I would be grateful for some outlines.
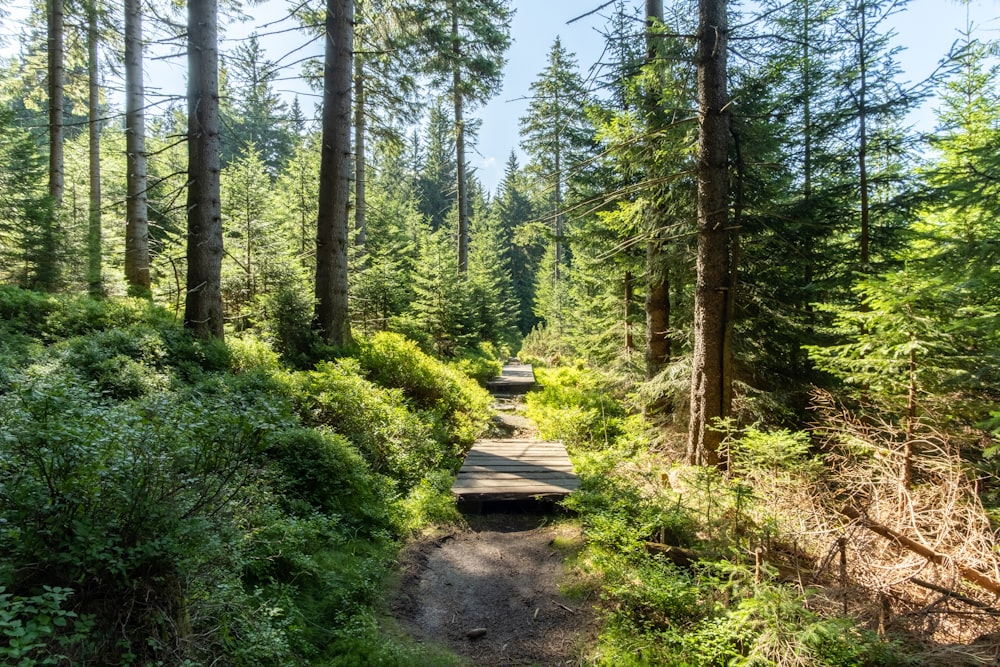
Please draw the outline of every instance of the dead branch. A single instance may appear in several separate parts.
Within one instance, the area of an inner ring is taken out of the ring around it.
[[[868,529],[886,538],[894,541],[901,546],[939,565],[949,562],[949,558],[887,527],[874,523],[865,517],[853,507],[847,506],[841,509],[841,513],[850,518],[858,521]],[[954,563],[955,567],[964,578],[988,590],[996,595],[1000,595],[1000,584],[985,574],[965,565]]]

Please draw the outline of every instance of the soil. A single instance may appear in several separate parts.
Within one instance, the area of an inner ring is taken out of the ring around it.
[[[496,503],[483,506],[484,513],[466,516],[467,525],[438,536],[425,536],[411,541],[402,553],[400,564],[401,580],[390,610],[403,629],[418,641],[445,647],[477,667],[495,667],[511,665],[568,666],[581,664],[596,631],[596,614],[592,598],[565,595],[561,589],[573,581],[563,561],[582,546],[582,537],[578,523],[556,519],[551,505]],[[493,429],[494,437],[529,438],[537,436],[532,423],[518,413],[520,407],[517,401],[499,405]]]
[[[407,546],[401,560],[401,582],[391,610],[402,627],[418,641],[444,646],[478,667],[517,665],[579,665],[594,632],[595,618],[592,600],[570,599],[559,590],[567,575],[563,564],[566,547],[580,544],[579,528],[570,521],[552,522],[552,518],[535,514],[494,513],[468,517],[468,527],[443,536],[418,538]]]

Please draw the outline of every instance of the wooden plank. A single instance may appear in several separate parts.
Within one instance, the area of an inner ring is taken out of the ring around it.
[[[526,364],[505,364],[500,376],[487,381],[487,386],[493,393],[518,394],[524,394],[534,387],[535,383],[533,368]]]
[[[462,501],[515,500],[537,497],[552,498],[563,497],[580,486],[580,480],[573,472],[573,466],[562,443],[551,441],[536,441],[519,439],[478,440],[470,450],[451,491]]]

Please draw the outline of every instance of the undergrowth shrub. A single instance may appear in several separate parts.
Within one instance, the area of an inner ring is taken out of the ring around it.
[[[488,342],[483,342],[473,349],[466,349],[459,358],[451,364],[459,370],[459,371],[483,385],[489,380],[499,376],[502,371],[503,365],[501,358],[507,356],[493,344]]]
[[[321,362],[314,371],[301,372],[293,376],[297,403],[303,419],[307,425],[326,427],[347,438],[356,446],[372,470],[386,475],[395,480],[405,489],[413,485],[429,470],[440,464],[445,458],[458,454],[454,449],[434,440],[431,425],[408,407],[401,390],[381,387],[364,378],[355,359],[343,359],[336,362]]]
[[[458,370],[450,367],[423,352],[411,341],[397,334],[382,332],[360,343],[357,358],[366,375],[374,382],[385,387],[399,388],[416,408],[432,412],[439,419],[448,439],[456,443],[469,445],[485,427],[488,421],[490,400],[489,394],[473,380]]]
[[[596,665],[674,665],[714,667],[720,665],[817,666],[868,667],[916,664],[899,644],[862,629],[856,621],[823,614],[814,609],[810,590],[800,591],[777,580],[777,571],[760,558],[775,537],[773,524],[766,519],[751,488],[739,478],[728,478],[715,469],[673,468],[654,455],[614,450],[580,452],[574,460],[583,485],[563,503],[581,514],[587,546],[576,562],[600,581],[606,619],[595,649]],[[804,436],[782,432],[764,434],[750,429],[748,442],[737,446],[740,466],[758,465],[765,475],[802,465],[807,449]]]
[[[602,378],[592,371],[569,367],[541,368],[535,370],[540,389],[527,394],[525,414],[537,424],[541,438],[562,441],[571,447],[591,448],[611,445],[626,429],[624,423],[626,415],[621,403],[610,397],[610,391]]]
[[[402,527],[405,532],[413,532],[430,525],[461,524],[462,518],[451,491],[455,477],[452,473],[442,470],[436,470],[428,473],[409,493],[399,504],[402,515]]]
[[[338,517],[342,522],[355,527],[367,527],[371,530],[386,526],[385,505],[380,501],[386,490],[380,480],[371,473],[363,459],[343,436],[315,429],[295,428],[279,432],[270,438],[263,453],[266,460],[274,465],[278,472],[278,477],[272,480],[272,485],[283,505],[294,515],[307,516],[317,511]]]
[[[301,288],[300,283],[283,279],[275,291],[261,298],[262,324],[264,334],[272,343],[275,350],[286,363],[295,368],[305,368],[311,365],[314,353],[320,342],[320,338],[312,328],[314,298]]]
[[[164,394],[138,402],[109,403],[90,386],[69,375],[39,370],[16,381],[0,399],[0,421],[3,425],[4,448],[0,454],[0,521],[6,528],[0,536],[0,584],[22,597],[42,584],[73,589],[74,612],[100,619],[70,659],[115,664],[159,657],[168,661],[184,653],[185,630],[175,624],[190,613],[185,587],[192,578],[211,576],[210,562],[225,562],[234,536],[227,518],[233,511],[231,503],[251,475],[252,453],[261,447],[263,436],[282,423],[262,396],[202,395],[194,391],[186,395]]]

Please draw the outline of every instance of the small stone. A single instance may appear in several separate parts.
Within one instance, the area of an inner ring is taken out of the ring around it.
[[[466,632],[467,638],[472,639],[477,639],[483,637],[487,632],[487,628],[475,628]]]

